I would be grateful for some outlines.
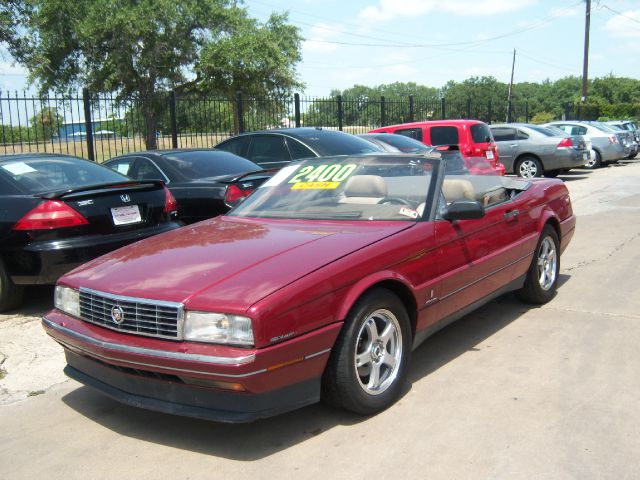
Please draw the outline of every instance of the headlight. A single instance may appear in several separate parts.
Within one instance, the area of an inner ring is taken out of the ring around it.
[[[78,290],[63,286],[58,285],[55,287],[54,300],[54,306],[58,309],[68,314],[76,317],[80,317],[79,300],[79,294]]]
[[[253,335],[251,319],[242,316],[207,312],[187,311],[184,327],[184,336],[185,340],[189,340],[214,343],[248,346],[253,346]]]

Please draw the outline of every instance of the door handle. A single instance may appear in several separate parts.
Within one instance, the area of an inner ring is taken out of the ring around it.
[[[510,144],[509,146],[512,148],[516,148],[518,145],[519,144]]]
[[[515,209],[515,210],[508,211],[504,213],[504,219],[508,221],[510,221],[515,220],[520,213],[519,210]]]

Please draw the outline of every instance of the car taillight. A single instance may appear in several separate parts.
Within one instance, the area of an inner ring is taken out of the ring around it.
[[[42,203],[30,211],[24,216],[13,226],[13,230],[38,230],[62,228],[84,225],[89,223],[84,216],[63,202],[53,200],[49,200]]]
[[[557,148],[560,148],[573,147],[573,143],[570,137],[564,137],[557,146]]]
[[[177,211],[178,208],[176,199],[174,197],[170,191],[166,186],[164,186],[165,196],[165,203],[164,212],[167,213],[171,213]]]
[[[612,144],[618,143],[618,140],[616,136],[614,135],[613,135],[609,137],[609,142]]]
[[[248,189],[244,190],[236,185],[232,184],[227,186],[225,194],[225,202],[229,207],[233,207],[239,200],[247,196],[253,192],[253,189]]]

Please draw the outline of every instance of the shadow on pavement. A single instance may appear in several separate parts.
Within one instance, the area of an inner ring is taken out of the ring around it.
[[[251,461],[266,457],[312,438],[339,425],[351,425],[368,421],[376,422],[375,417],[363,417],[321,404],[314,405],[288,413],[249,424],[224,424],[148,411],[123,405],[88,387],[83,386],[64,396],[62,401],[75,411],[101,425],[122,435],[185,450],[242,461]],[[411,383],[420,380],[468,351],[475,350],[477,345],[518,318],[534,306],[523,304],[512,294],[507,294],[466,316],[432,336],[414,351],[408,373],[408,385],[403,395],[410,391]],[[561,275],[560,283],[565,283],[569,275]]]
[[[19,307],[4,313],[0,315],[0,322],[4,319],[19,316],[41,316],[53,308],[53,297],[54,287],[51,285],[40,285],[38,286],[28,286],[25,290],[23,304]]]

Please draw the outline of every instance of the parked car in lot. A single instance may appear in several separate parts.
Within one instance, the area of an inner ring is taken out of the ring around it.
[[[393,153],[421,153],[433,151],[434,147],[425,145],[423,142],[403,135],[398,135],[390,133],[369,133],[365,134],[358,134],[357,136],[375,144],[384,150]]]
[[[103,256],[62,277],[56,286],[55,308],[43,317],[44,330],[65,348],[67,375],[123,403],[170,413],[229,422],[243,422],[280,413],[322,400],[360,414],[373,414],[391,405],[403,392],[411,351],[435,331],[501,294],[514,290],[523,301],[541,304],[553,299],[558,284],[560,257],[573,235],[575,222],[566,186],[558,179],[526,180],[503,176],[447,174],[446,160],[420,155],[380,154],[326,157],[297,162],[282,169],[226,215],[205,221]]]
[[[241,157],[248,159],[264,168],[280,168],[295,160],[299,159],[333,155],[347,155],[382,152],[383,149],[365,140],[341,131],[307,127],[300,128],[288,128],[249,132],[234,136],[218,144],[215,148],[233,153]]]
[[[461,153],[465,159],[467,166],[471,171],[479,173],[504,175],[505,171],[504,165],[500,163],[497,147],[489,128],[485,123],[477,120],[438,120],[416,122],[387,126],[371,130],[369,133],[390,133],[404,135],[418,140],[429,146],[450,145],[458,145]]]
[[[592,158],[585,166],[588,168],[598,168],[604,164],[615,162],[621,159],[626,158],[629,154],[629,149],[624,146],[621,142],[619,136],[614,133],[604,131],[603,129],[586,122],[568,121],[554,121],[542,126],[552,125],[561,129],[568,135],[581,135],[588,138],[592,143],[593,154]]]
[[[629,159],[635,158],[640,150],[640,132],[634,122],[628,121],[609,121],[604,123],[615,130],[619,130],[625,132],[627,132],[630,145],[630,150]]]
[[[147,180],[152,179],[164,181],[178,203],[178,219],[188,224],[199,221],[225,213],[240,199],[248,195],[272,174],[250,161],[225,151],[209,149],[184,149],[180,150],[148,151],[128,154],[108,160],[104,165],[137,180]]]
[[[63,274],[80,264],[112,250],[141,239],[179,227],[175,221],[176,203],[170,192],[159,181],[133,181],[100,165],[71,156],[39,154],[0,155],[0,312],[17,307],[22,301],[24,285],[52,284]]]
[[[504,165],[507,173],[513,173],[521,177],[528,178],[544,176],[553,177],[564,171],[585,165],[589,160],[590,152],[587,147],[584,137],[576,135],[572,136],[538,125],[517,123],[509,124],[493,124],[490,128],[497,145],[501,161]]]
[[[589,121],[588,123],[605,132],[614,134],[618,139],[619,143],[623,145],[627,154],[624,158],[629,158],[632,152],[637,152],[637,145],[633,133],[623,128],[607,124],[603,122],[595,121]]]

